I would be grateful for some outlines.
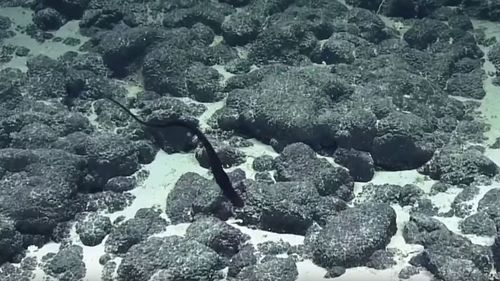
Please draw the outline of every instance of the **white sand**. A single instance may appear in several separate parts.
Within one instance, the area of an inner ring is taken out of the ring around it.
[[[12,44],[18,46],[24,46],[30,49],[29,55],[38,55],[42,54],[53,58],[57,58],[68,51],[72,51],[79,52],[78,48],[89,39],[79,34],[79,30],[78,21],[70,21],[53,33],[55,36],[63,38],[70,37],[76,38],[81,41],[79,45],[75,46],[70,46],[66,45],[61,42],[55,42],[51,40],[47,40],[43,43],[40,43],[26,34],[18,33],[17,32],[15,37],[4,39],[3,44]],[[32,23],[32,11],[15,7],[17,8],[0,8],[0,16],[4,16],[8,17],[18,25],[24,27],[31,23]],[[27,71],[26,62],[27,57],[22,57],[14,56],[14,59],[7,63],[0,63],[0,69],[11,67],[18,68],[25,72]]]
[[[489,143],[494,142],[496,138],[500,137],[500,95],[499,97],[500,88],[493,85],[492,82],[493,77],[488,77],[484,82],[483,86],[487,94],[482,100],[480,109],[482,114],[489,122],[488,122],[492,129],[485,135],[489,138]],[[495,37],[500,43],[500,25],[497,23],[493,23],[485,21],[473,20],[473,25],[475,29],[484,29],[487,37]],[[488,73],[495,73],[495,68],[485,55],[485,62],[483,65],[483,69]],[[490,47],[481,46],[481,48],[485,54],[489,51]]]
[[[113,219],[119,216],[132,217],[139,208],[146,208],[155,206],[163,209],[167,195],[181,175],[186,172],[195,172],[205,176],[209,175],[207,170],[199,166],[193,154],[178,153],[174,154],[167,154],[160,151],[153,162],[142,168],[149,171],[150,175],[141,186],[130,192],[137,197],[129,208],[125,210],[111,214],[104,214]],[[347,269],[347,273],[338,278],[330,279],[322,279],[327,270],[318,267],[309,260],[302,261],[297,263],[300,281],[319,280],[398,280],[397,273],[406,265],[411,256],[422,250],[422,246],[406,244],[402,236],[402,229],[409,218],[408,207],[403,208],[397,205],[393,205],[397,215],[398,232],[392,239],[387,248],[398,249],[397,265],[387,270],[375,270],[364,267]],[[500,108],[499,89],[491,85],[491,77],[485,81],[485,88],[488,93],[483,101],[481,109],[486,119],[490,121],[492,130],[488,132],[489,142],[500,136],[500,124],[496,118]],[[389,183],[402,185],[410,183],[416,184],[427,193],[434,182],[413,170],[397,172],[378,172],[371,182],[375,184]],[[26,35],[18,34],[15,38],[6,39],[6,43],[28,46],[31,50],[30,55],[39,54],[45,54],[54,58],[69,50],[75,51],[78,47],[72,47],[50,41],[40,44]],[[104,243],[95,247],[83,246],[73,228],[71,235],[75,244],[84,247],[84,260],[87,266],[87,275],[85,280],[94,281],[100,278],[102,267],[98,262],[99,257],[104,253]],[[251,242],[255,244],[266,241],[276,241],[283,240],[295,245],[303,243],[304,237],[296,235],[284,235],[238,226],[234,220],[228,222],[251,236]],[[246,162],[238,167],[244,169],[249,177],[253,177],[255,173],[251,168],[252,161],[255,157],[265,154],[278,155],[268,146],[253,140],[254,146],[240,149],[248,156]],[[460,190],[452,189],[444,193],[428,197],[443,211],[448,210],[452,201]],[[0,15],[15,17],[18,24],[25,25],[31,21],[29,13],[22,9],[14,8],[1,8]],[[54,34],[63,37],[70,36],[81,39],[83,44],[86,39],[78,35],[77,21],[71,21]],[[50,243],[39,249],[33,246],[28,249],[28,256],[34,256],[39,259],[48,252],[58,252],[59,245],[55,243]],[[189,224],[169,225],[166,231],[153,236],[179,235],[183,236]],[[206,125],[207,118],[223,105],[224,101],[212,104],[206,104],[209,109],[200,117],[203,129]],[[26,71],[25,58],[16,57],[12,62],[0,66],[0,68],[16,67]],[[459,218],[438,218],[446,224],[450,230],[460,233],[458,226]],[[500,29],[487,22],[474,21],[474,26],[488,26],[488,35],[500,35]],[[495,187],[499,188],[499,182],[491,186],[480,187],[480,193],[470,202],[476,209],[478,201],[488,190]],[[491,244],[491,237],[475,237],[468,235],[470,239],[476,243],[486,245]],[[487,154],[500,166],[500,150],[487,149]],[[408,280],[432,280],[428,272],[424,271]],[[225,82],[230,75],[220,66],[213,67],[225,76],[221,83]],[[359,194],[365,184],[356,183],[355,193]],[[38,268],[36,280],[40,280],[45,274]],[[484,66],[487,71],[492,71],[492,65],[487,61]],[[141,90],[134,86],[134,92]],[[118,258],[114,260],[119,262]]]
[[[133,217],[138,209],[143,208],[158,207],[165,211],[165,204],[168,193],[172,190],[176,182],[181,175],[187,172],[195,172],[205,176],[208,171],[200,166],[192,153],[184,153],[168,154],[160,150],[152,163],[144,166],[143,169],[149,171],[150,175],[143,184],[130,192],[136,197],[132,204],[123,211],[116,212],[111,214],[107,214],[112,220],[119,216],[124,216],[128,219]]]

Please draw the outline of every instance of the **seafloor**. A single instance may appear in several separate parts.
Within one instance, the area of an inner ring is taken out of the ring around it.
[[[500,42],[500,1],[438,0],[67,0],[0,0],[0,281],[49,280],[80,281],[215,281],[404,280],[465,281],[500,280],[500,175]],[[245,201],[245,207],[233,208],[212,179],[206,150],[183,128],[152,129],[143,127],[104,97],[115,98],[144,120],[161,122],[180,118],[200,127],[211,140],[234,185]]]

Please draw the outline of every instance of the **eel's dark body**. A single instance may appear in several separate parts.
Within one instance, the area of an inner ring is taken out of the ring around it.
[[[147,122],[140,119],[127,108],[117,101],[109,97],[104,97],[107,99],[117,105],[127,113],[134,119],[141,124],[148,127],[159,128],[173,127],[173,126],[186,128],[196,135],[205,148],[208,156],[209,164],[215,180],[221,189],[225,197],[236,207],[244,207],[244,202],[233,186],[227,174],[223,169],[222,164],[213,147],[204,134],[194,125],[182,120],[174,120],[157,123]]]

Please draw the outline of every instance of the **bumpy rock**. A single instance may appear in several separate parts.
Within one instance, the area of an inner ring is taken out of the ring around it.
[[[324,222],[328,216],[334,215],[340,210],[345,209],[346,205],[344,201],[335,198],[331,196],[321,197],[314,186],[311,182],[303,182],[293,181],[270,184],[260,181],[246,180],[242,182],[245,192],[245,205],[241,210],[237,210],[236,217],[243,220],[244,225],[255,225],[262,229],[282,233],[305,234],[307,229],[311,226],[314,220]]]
[[[366,9],[358,8],[350,9],[347,18],[347,23],[355,24],[359,31],[359,37],[360,37],[374,43],[377,43],[381,41],[390,37],[389,33],[386,31],[386,27],[384,22],[379,16],[372,12]]]
[[[194,98],[196,101],[203,102],[214,102],[219,100],[224,97],[219,93],[220,89],[220,80],[222,80],[222,75],[218,71],[211,67],[205,65],[201,63],[193,63],[187,70],[185,76],[185,83],[186,87],[187,95]]]
[[[186,50],[170,46],[167,46],[154,49],[145,56],[143,64],[142,74],[144,77],[144,86],[146,90],[154,90],[161,94],[168,92],[175,96],[186,96],[182,73],[187,70],[190,64],[189,55]]]
[[[228,44],[233,46],[238,45],[244,45],[250,42],[255,39],[258,33],[259,23],[256,19],[249,15],[245,13],[235,13],[225,19],[221,26],[222,32],[224,39]]]
[[[466,218],[460,222],[459,226],[463,234],[473,234],[481,236],[492,236],[496,235],[497,231],[496,230],[495,221],[490,218],[486,213],[482,212],[477,213],[472,215]]]
[[[144,100],[139,115],[144,121],[158,124],[164,122],[181,119],[197,127],[199,122],[196,118],[206,110],[206,106],[202,105],[189,105],[180,100],[170,97],[163,97],[156,99]],[[196,147],[192,133],[188,129],[181,127],[171,127],[163,129],[146,127],[148,128],[143,128],[146,137],[152,139],[155,145],[160,147],[164,151],[169,153],[189,150]]]
[[[82,15],[84,11],[87,7],[90,1],[91,0],[62,0],[60,1],[47,1],[43,2],[45,6],[46,5],[58,10],[61,14],[70,19],[79,19]]]
[[[338,148],[333,156],[336,163],[338,163],[348,169],[350,174],[354,181],[366,182],[371,180],[375,173],[374,162],[370,154],[370,153],[353,149]]]
[[[98,49],[102,56],[104,64],[114,71],[115,74],[120,75],[127,74],[127,68],[139,57],[144,54],[146,48],[154,42],[156,34],[154,29],[146,27],[127,28],[124,27],[118,28],[108,33],[100,40]]]
[[[165,230],[165,229],[168,224],[164,219],[160,217],[160,212],[150,209],[139,209],[133,218],[124,222],[113,229],[105,243],[105,252],[118,254],[119,253],[126,253],[130,247],[143,241],[151,235]]]
[[[476,212],[476,210],[473,210],[474,204],[473,199],[474,201],[475,196],[478,196],[480,191],[478,187],[474,185],[470,186],[460,185],[460,187],[463,187],[462,191],[455,197],[451,205],[452,210],[449,212],[455,214],[455,216],[463,218]]]
[[[90,139],[85,145],[83,153],[86,155],[89,165],[89,174],[86,179],[85,188],[89,190],[95,190],[100,188],[111,178],[117,176],[129,176],[136,172],[139,168],[138,152],[135,145],[127,138],[112,134],[99,134]]]
[[[251,281],[270,280],[277,280],[281,281],[290,280],[296,280],[298,273],[297,267],[294,260],[290,257],[284,258],[270,256],[270,257],[264,259],[259,263],[255,265],[248,266],[242,269],[235,279],[239,281],[247,280]]]
[[[426,267],[435,277],[445,281],[466,281],[470,280],[475,281],[485,281],[489,280],[488,276],[489,275],[477,268],[473,261],[466,258],[454,258],[446,255],[433,252],[424,251],[419,257],[421,261],[421,265]]]
[[[422,199],[419,199],[416,204],[411,208],[410,212],[411,214],[420,213],[429,216],[433,216],[438,215],[439,211],[439,208],[435,206],[434,205],[430,199],[426,198]]]
[[[346,169],[340,167],[336,167],[331,164],[325,159],[317,157],[315,152],[310,147],[303,143],[294,143],[285,147],[281,153],[275,160],[275,164],[277,172],[274,178],[278,181],[298,181],[307,180],[314,183],[320,195],[334,195],[345,201],[352,200],[353,180]]]
[[[263,255],[276,255],[285,254],[289,253],[289,250],[291,250],[291,244],[287,242],[280,239],[279,241],[267,241],[260,243],[257,244],[257,248],[260,254]]]
[[[410,169],[419,167],[431,159],[435,148],[431,142],[426,141],[426,133],[431,133],[431,125],[425,119],[410,113],[393,112],[379,122],[377,126],[378,131],[373,143],[371,154],[374,160],[375,164],[391,170],[406,169]]]
[[[15,229],[14,221],[5,216],[0,213],[0,264],[3,264],[4,262],[11,261],[17,255],[21,254],[23,247],[23,242],[21,234]]]
[[[363,186],[363,190],[362,195],[366,200],[380,203],[387,203],[391,204],[396,203],[402,206],[414,205],[425,192],[415,185],[409,184],[402,186],[389,184],[377,185],[370,183]]]
[[[7,30],[11,27],[12,23],[12,20],[11,22],[10,18],[4,16],[0,16],[0,30]]]
[[[448,91],[450,95],[460,96],[468,98],[481,99],[486,95],[486,93],[483,87],[483,81],[486,75],[483,69],[478,69],[468,73],[454,73],[448,81],[446,90]]]
[[[498,174],[499,170],[498,166],[480,151],[474,148],[463,149],[458,147],[451,146],[442,148],[439,153],[434,156],[431,161],[418,170],[422,173],[428,175],[433,179],[442,181],[446,183],[455,184],[469,184],[473,182],[475,178],[482,175],[490,178]]]
[[[28,281],[32,280],[36,277],[33,273],[33,267],[36,266],[36,259],[35,262],[31,261],[31,265],[25,266],[24,265],[20,267],[14,264],[10,263],[3,263],[0,267],[0,277],[2,281]]]
[[[242,233],[239,229],[235,228],[224,222],[216,218],[210,217],[204,217],[193,222],[186,231],[185,237],[198,242],[211,248],[219,254],[223,256],[231,257],[239,251],[245,241],[251,238],[247,235]]]
[[[36,12],[33,18],[34,23],[41,29],[44,30],[56,30],[63,25],[64,21],[64,19],[60,13],[56,10],[52,8],[45,8]]]
[[[425,19],[420,21],[417,21],[415,25],[405,33],[403,37],[412,47],[419,49],[424,49],[433,43],[437,41],[440,36],[448,29],[445,23],[436,20],[430,19]]]
[[[65,281],[69,281],[82,279],[85,275],[86,270],[85,265],[83,261],[83,249],[79,246],[73,245],[63,249],[53,256],[49,258],[47,262],[44,267],[45,272],[52,276],[57,277],[57,280]]]
[[[173,223],[192,222],[196,214],[212,214],[219,218],[226,220],[231,214],[230,207],[223,202],[227,202],[222,193],[219,186],[213,181],[207,179],[195,173],[189,172],[181,176],[168,196],[166,200],[166,214]]]
[[[107,217],[100,215],[96,213],[90,213],[76,223],[76,231],[79,235],[80,239],[84,245],[89,246],[95,246],[101,243],[107,234],[111,231],[112,227],[111,220]]]
[[[228,265],[228,271],[227,275],[230,277],[236,277],[240,271],[245,267],[257,264],[257,257],[255,253],[255,250],[251,244],[247,244],[241,248],[240,251],[231,258]]]
[[[234,8],[226,3],[216,2],[211,2],[193,1],[188,4],[181,5],[179,8],[165,14],[162,24],[166,27],[177,27],[184,26],[189,27],[197,23],[204,23],[217,32],[220,32],[222,24],[226,16],[234,12]]]
[[[477,211],[486,213],[487,214],[496,221],[500,216],[500,188],[494,188],[490,190],[479,200],[478,204]]]
[[[56,148],[66,150],[67,147],[58,146],[57,142],[68,135],[80,131],[83,136],[85,131],[90,131],[90,123],[81,113],[69,113],[59,106],[45,106],[38,103],[22,102],[18,103],[16,111],[0,121],[0,138],[5,144],[15,148],[28,148],[32,149],[43,148]],[[74,151],[67,150],[69,153]]]
[[[266,171],[273,170],[275,166],[274,159],[272,156],[268,155],[264,155],[257,157],[253,160],[252,164],[252,168],[257,171]]]
[[[44,55],[38,55],[28,59],[26,63],[28,68],[28,82],[30,95],[31,95],[37,98],[46,98],[63,97],[66,95],[65,82],[65,71],[64,66],[62,63]]]
[[[87,163],[83,157],[72,154],[59,150],[37,150],[3,149],[0,153],[0,166],[8,172],[0,183],[0,209],[4,210],[5,214],[15,220],[17,229],[22,232],[49,234],[58,223],[71,219],[81,207],[76,202],[75,195],[79,184],[83,178]]]
[[[391,238],[396,232],[396,213],[389,205],[385,204],[368,203],[353,208],[346,209],[336,216],[331,218],[324,227],[317,232],[310,232],[306,237],[305,244],[312,256],[314,262],[321,266],[329,268],[338,265],[348,267],[363,265],[376,250],[384,249],[389,242]]]
[[[460,277],[453,274],[458,271],[463,279],[456,280],[468,280],[469,276],[473,280],[486,280],[484,278],[491,269],[493,265],[493,259],[489,247],[473,244],[470,240],[447,229],[445,225],[437,220],[421,214],[412,214],[403,231],[403,235],[407,243],[414,243],[421,244],[425,247],[425,251],[421,254],[413,258],[412,264],[416,266],[421,266],[432,272],[436,275],[445,280],[453,280]]]
[[[495,67],[498,72],[500,69],[500,43],[495,43],[497,44],[493,45],[487,55],[488,57],[488,58]]]
[[[277,65],[234,77],[228,81],[226,89],[230,90],[226,105],[218,118],[218,126],[225,130],[240,130],[253,135],[269,143],[279,152],[289,143],[300,142],[308,144],[315,150],[328,147],[333,144],[342,148],[370,152],[375,165],[391,170],[416,168],[427,162],[454,130],[458,120],[464,118],[464,107],[462,103],[448,98],[447,93],[434,83],[446,84],[446,79],[437,79],[441,77],[450,77],[449,71],[443,66],[451,67],[455,55],[450,53],[439,57],[401,46],[400,55],[395,58],[389,41],[379,51],[392,54],[356,61],[352,65],[336,65],[332,70],[335,75],[324,73],[320,67],[303,67],[299,70],[294,68]],[[346,80],[359,85],[361,79],[365,84],[359,91],[345,86]],[[295,93],[300,88],[310,89],[312,98],[302,101],[302,96],[306,92]],[[438,77],[431,82],[413,73],[416,69],[426,74],[426,77]],[[361,70],[367,67],[372,71],[368,78]],[[300,108],[280,113],[281,108],[292,109],[300,103]],[[309,118],[299,118],[303,123],[293,122],[303,113]],[[283,89],[288,89],[284,98],[279,97]],[[286,116],[290,112],[303,112],[295,116]],[[268,108],[274,104],[284,105],[277,108]],[[284,81],[284,85],[278,85],[275,81]],[[430,107],[425,104],[431,103],[437,107]],[[293,96],[293,101],[288,102],[288,98]],[[409,97],[401,96],[404,91]],[[274,95],[265,95],[272,91]],[[394,97],[388,100],[387,95]],[[340,97],[351,97],[347,100]],[[294,80],[291,88],[290,80]]]
[[[178,236],[169,236],[162,238],[154,237],[133,246],[126,254],[117,270],[118,280],[125,281],[131,281],[150,280],[150,278],[158,278],[152,280],[179,279],[187,279],[197,281],[213,281],[219,279],[218,271],[222,269],[224,265],[217,253],[208,247],[192,240],[188,240]]]
[[[89,31],[87,28],[94,28],[111,29],[123,18],[123,14],[115,10],[88,9],[87,9],[82,16],[82,18],[79,24],[80,28],[84,31],[81,33],[88,35]]]
[[[394,254],[385,250],[376,250],[372,255],[369,260],[367,264],[367,268],[368,267],[380,270],[391,268],[394,265],[396,265],[396,261],[394,261],[393,256],[394,258]]]
[[[6,114],[9,110],[13,110],[21,102],[22,98],[21,92],[18,86],[16,86],[14,81],[17,79],[25,79],[13,69],[4,69],[0,71],[0,75],[4,78],[0,78],[0,108],[2,112],[1,115],[3,116],[7,116],[10,114]]]
[[[117,176],[107,181],[103,189],[115,192],[122,192],[131,190],[136,187],[137,183],[137,179],[135,177],[131,176]]]
[[[245,162],[246,155],[242,151],[235,148],[229,145],[221,144],[223,145],[217,145],[212,143],[215,151],[221,161],[222,165],[226,168],[239,165]],[[210,167],[209,162],[208,156],[205,147],[196,151],[195,156],[202,167],[208,168]]]
[[[131,205],[133,199],[135,199],[135,196],[131,194],[126,192],[122,193],[118,193],[110,191],[100,191],[102,192],[90,193],[80,193],[77,195],[79,204],[82,206],[82,211],[89,212],[107,211],[107,212],[111,213],[124,210],[126,207]]]
[[[419,274],[420,271],[418,267],[412,266],[411,265],[405,267],[399,272],[398,277],[402,279],[407,279],[411,278],[411,276],[418,274]]]
[[[332,36],[326,42],[322,44],[318,44],[311,56],[312,61],[319,63],[333,64],[344,63],[351,63],[355,60],[354,53],[356,46],[352,43],[343,39]]]
[[[363,8],[378,12],[384,15],[395,17],[410,18],[419,18],[424,17],[430,15],[434,11],[440,8],[442,4],[440,1],[428,1],[424,2],[416,1],[394,0],[385,0],[387,1],[380,0],[376,1],[362,0],[348,0],[345,2],[354,6]]]
[[[498,1],[465,1],[463,9],[465,13],[473,17],[490,20],[494,21],[498,21],[498,15],[500,11],[500,7],[499,6]]]
[[[274,25],[270,26],[258,34],[249,51],[248,58],[257,65],[267,64],[273,61],[287,64],[298,65],[307,60],[306,54],[310,53],[316,44],[317,41],[313,33],[300,23],[290,21],[288,25]]]

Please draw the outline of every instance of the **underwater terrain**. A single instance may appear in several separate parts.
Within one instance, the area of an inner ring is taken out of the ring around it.
[[[0,281],[221,281],[388,281],[500,281],[500,0],[47,0],[0,0]],[[170,122],[178,120],[198,127],[208,138],[244,205],[235,207],[221,191],[222,185],[214,180],[213,157],[201,139],[185,127],[154,128],[141,125],[109,98],[117,101],[146,122]]]

